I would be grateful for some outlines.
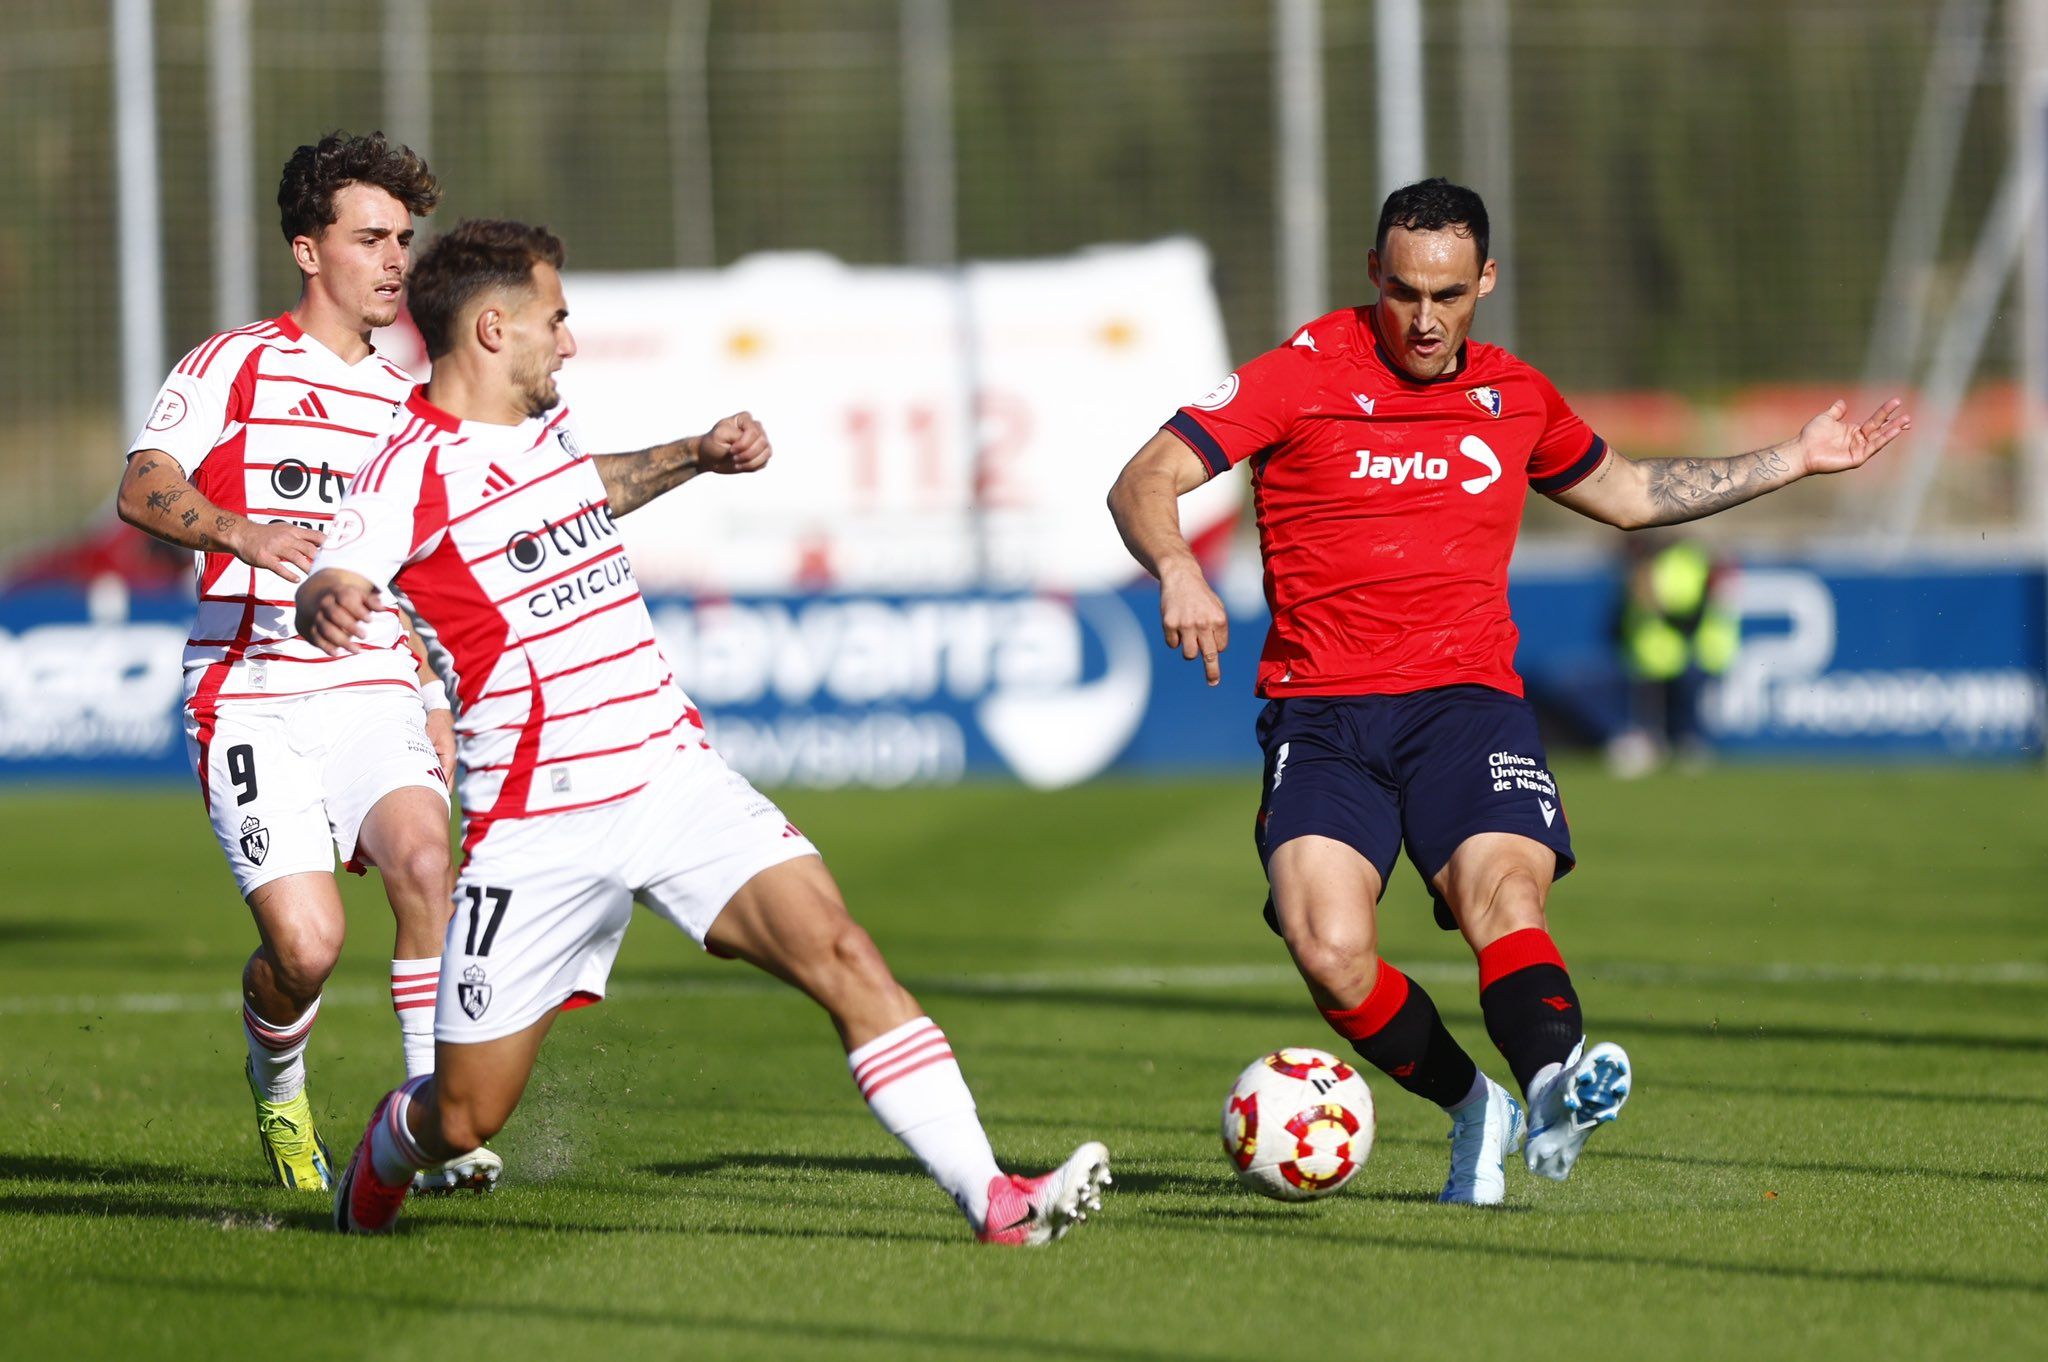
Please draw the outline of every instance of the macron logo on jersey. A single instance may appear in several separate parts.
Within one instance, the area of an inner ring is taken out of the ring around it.
[[[1440,482],[1449,479],[1451,471],[1449,461],[1443,457],[1429,457],[1420,452],[1405,456],[1377,454],[1367,450],[1357,450],[1358,467],[1348,475],[1352,480],[1369,479],[1399,486],[1410,480]],[[1469,494],[1479,495],[1500,478],[1503,470],[1497,456],[1481,438],[1468,435],[1460,443],[1459,452],[1486,470],[1479,475],[1461,480],[1460,487]]]
[[[289,409],[288,415],[295,417],[324,420],[331,419],[327,410],[316,392],[309,390],[301,401]]]

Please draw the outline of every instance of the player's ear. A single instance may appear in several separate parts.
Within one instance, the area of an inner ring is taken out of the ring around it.
[[[1381,287],[1381,265],[1379,256],[1376,248],[1368,248],[1367,269],[1369,280],[1376,290]]]
[[[316,245],[312,237],[303,234],[293,237],[290,243],[296,265],[303,276],[314,276],[320,272]]]
[[[1497,282],[1497,261],[1489,257],[1482,267],[1476,297],[1483,299],[1493,291]]]
[[[475,335],[480,345],[488,352],[495,353],[502,349],[504,344],[504,317],[502,311],[495,307],[486,307],[479,310],[474,321]]]

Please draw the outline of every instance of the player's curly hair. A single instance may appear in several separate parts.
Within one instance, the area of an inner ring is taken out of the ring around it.
[[[338,219],[334,203],[336,194],[348,184],[361,183],[383,189],[404,204],[415,217],[433,212],[442,194],[438,181],[421,157],[408,147],[391,144],[381,131],[355,137],[339,130],[328,133],[315,144],[297,146],[284,167],[278,192],[282,231],[288,243],[300,236],[316,237]]]
[[[1390,228],[1397,226],[1410,231],[1436,231],[1448,229],[1474,239],[1482,267],[1489,257],[1489,219],[1481,197],[1474,191],[1440,176],[1401,186],[1386,198],[1378,223],[1374,248],[1384,254]]]
[[[409,309],[431,359],[437,359],[454,348],[456,321],[466,305],[488,288],[529,288],[535,266],[544,262],[559,270],[565,262],[565,246],[548,228],[507,220],[467,219],[435,240],[414,264],[408,282]]]

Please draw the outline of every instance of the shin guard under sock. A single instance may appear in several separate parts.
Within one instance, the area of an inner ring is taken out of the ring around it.
[[[1547,1066],[1563,1063],[1585,1035],[1578,995],[1550,935],[1542,928],[1526,928],[1500,938],[1478,952],[1481,1007],[1488,1032],[1526,1093],[1530,1082]]]
[[[1446,1029],[1431,997],[1388,962],[1381,960],[1373,988],[1363,1003],[1354,1009],[1323,1012],[1325,1019],[1366,1060],[1407,1090],[1449,1109],[1467,1099],[1477,1078],[1476,1064]]]

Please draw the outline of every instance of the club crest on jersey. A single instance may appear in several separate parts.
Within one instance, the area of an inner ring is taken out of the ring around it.
[[[1466,390],[1466,396],[1471,403],[1491,417],[1498,418],[1501,413],[1503,405],[1502,398],[1498,390],[1489,386],[1482,386]]]
[[[269,845],[269,836],[267,831],[255,816],[247,816],[241,826],[240,845],[246,859],[252,864],[261,865],[266,858]]]
[[[557,442],[565,453],[574,458],[581,457],[582,452],[579,444],[569,430],[564,426],[557,428],[555,433]]]
[[[458,1001],[464,1012],[473,1020],[479,1020],[488,1008],[492,993],[492,987],[486,980],[485,972],[481,966],[471,964],[464,969],[462,981],[457,986]]]

